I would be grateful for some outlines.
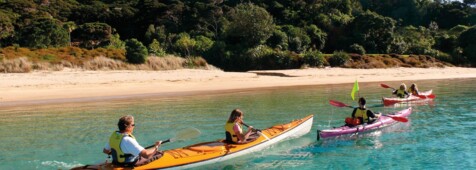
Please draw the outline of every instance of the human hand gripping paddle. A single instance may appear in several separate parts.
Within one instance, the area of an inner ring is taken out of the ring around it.
[[[346,107],[355,108],[351,106],[350,106],[338,101],[330,100],[329,99],[329,103],[334,106],[339,107]],[[396,121],[403,122],[408,122],[408,119],[404,117],[400,117],[391,115],[386,115],[382,114],[382,116],[390,117],[391,118]]]
[[[162,141],[161,145],[162,144],[167,143],[169,142],[180,141],[191,139],[199,136],[201,133],[198,129],[190,127],[189,128],[183,129],[176,133],[175,137],[167,139],[167,140]],[[156,146],[154,145],[149,145],[151,146],[147,146],[146,149],[151,148]]]
[[[436,97],[434,94],[429,94],[431,95],[413,95],[416,96],[422,99],[430,98],[433,99]],[[381,87],[386,88],[391,88],[392,90],[396,90],[396,89],[385,84],[380,84]]]
[[[258,134],[263,136],[264,137],[268,140],[270,140],[266,135],[262,133],[260,129],[257,129],[253,128]],[[250,126],[243,122],[241,124],[249,128]]]

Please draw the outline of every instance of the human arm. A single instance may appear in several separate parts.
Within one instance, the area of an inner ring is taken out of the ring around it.
[[[374,120],[379,118],[381,115],[380,113],[375,114],[375,112],[374,114],[371,110],[367,110],[367,116],[370,118],[374,119]]]
[[[121,149],[122,149],[124,153],[129,153],[135,156],[139,156],[144,158],[148,158],[156,153],[156,148],[160,147],[160,145],[162,141],[158,141],[154,143],[155,147],[154,147],[147,149],[146,149],[140,145],[138,143],[134,138],[129,137],[125,137],[121,143]]]
[[[149,158],[159,151],[159,149],[161,145],[162,141],[156,141],[154,145],[156,146],[151,148],[145,149],[143,149],[140,153],[139,155],[142,157],[147,158]]]
[[[353,112],[352,113],[352,118],[355,118],[355,115],[357,108],[354,108]]]
[[[417,89],[414,90],[415,95],[420,95],[419,90]]]
[[[107,154],[108,155],[112,154],[111,153],[111,149],[109,143],[106,143],[105,147],[103,149],[103,153]]]
[[[241,126],[240,126],[237,124],[235,124],[233,128],[234,131],[237,136],[238,140],[238,143],[242,143],[246,141],[247,137],[248,138],[252,131],[253,127],[254,126],[249,126],[247,132],[244,134],[243,134]]]
[[[397,95],[397,91],[399,91],[397,89],[393,89],[392,93],[393,95]]]

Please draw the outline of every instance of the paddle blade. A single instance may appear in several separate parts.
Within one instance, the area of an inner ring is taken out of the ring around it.
[[[339,107],[349,107],[349,106],[341,102],[333,100],[329,100],[329,103],[334,106]]]
[[[428,95],[427,97],[432,99],[436,98],[436,95],[432,94]]]
[[[385,84],[380,84],[381,87],[386,88],[391,88],[391,87]]]
[[[396,116],[384,115],[391,118],[396,121],[401,122],[408,122],[408,119],[404,117],[400,117]]]

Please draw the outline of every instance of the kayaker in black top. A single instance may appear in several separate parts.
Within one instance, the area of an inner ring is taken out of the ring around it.
[[[400,98],[405,98],[409,96],[409,92],[408,94],[406,86],[404,83],[402,83],[399,88],[400,89],[396,89],[391,93],[393,94]]]
[[[352,118],[357,118],[360,120],[360,124],[366,123],[368,124],[372,123],[379,118],[381,114],[375,114],[370,110],[366,108],[366,101],[364,97],[360,97],[358,101],[359,107],[354,109],[352,113]]]

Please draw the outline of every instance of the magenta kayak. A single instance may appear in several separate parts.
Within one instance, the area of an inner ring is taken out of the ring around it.
[[[417,95],[410,95],[410,96],[406,98],[390,97],[383,97],[382,100],[383,104],[386,106],[392,105],[398,103],[405,102],[422,101],[432,100],[436,97],[432,94],[432,90],[427,90],[429,91],[421,92],[420,91],[420,95],[416,96]]]
[[[318,130],[318,132],[317,139],[324,138],[336,137],[338,136],[352,134],[377,130],[394,124],[398,122],[390,117],[390,116],[395,117],[407,117],[412,113],[412,109],[410,106],[409,108],[390,114],[385,115],[381,116],[378,120],[371,124],[360,125],[352,127],[346,126],[345,125],[340,127],[335,128],[326,130]]]

